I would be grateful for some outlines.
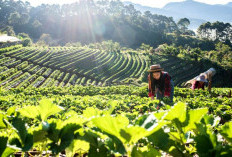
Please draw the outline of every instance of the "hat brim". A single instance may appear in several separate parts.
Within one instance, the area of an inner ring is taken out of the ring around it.
[[[204,80],[202,79],[196,79],[196,81],[204,82],[208,82],[205,78]]]
[[[151,69],[147,71],[150,72],[157,72],[165,70],[162,68],[160,68],[158,69],[151,70]]]

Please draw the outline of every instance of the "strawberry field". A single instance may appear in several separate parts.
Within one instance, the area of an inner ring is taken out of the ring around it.
[[[17,45],[0,49],[0,87],[7,89],[15,88],[48,87],[65,87],[79,85],[94,85],[98,86],[117,85],[130,85],[128,84],[140,85],[147,77],[146,72],[150,65],[159,63],[164,69],[170,73],[174,81],[177,86],[182,86],[185,82],[208,69],[211,65],[207,65],[203,66],[203,64],[199,62],[186,61],[176,57],[159,54],[152,55],[147,53],[141,53],[140,51],[132,52],[107,52],[85,47],[22,47],[22,45]],[[216,80],[221,80],[220,78]]]
[[[0,0],[0,157],[232,157],[232,28],[229,7],[232,7],[232,2],[227,4],[221,2],[215,5],[211,2],[199,2],[191,0],[185,0],[181,2],[155,1],[150,0],[144,1],[100,0],[48,1],[16,0]],[[147,97],[154,94],[163,98]],[[190,86],[197,87],[193,91]]]
[[[111,53],[85,47],[24,47],[18,45],[0,49],[0,156],[76,156],[103,156],[151,157],[159,156],[232,156],[232,107],[231,88],[213,88],[211,92],[200,90],[193,91],[189,89],[175,87],[174,96],[174,103],[170,104],[168,98],[160,100],[151,100],[148,96],[147,86],[143,79],[150,64],[159,63],[171,74],[175,84],[179,86],[203,70],[201,65],[193,62],[181,60],[175,57],[167,56],[161,54],[153,55],[136,52],[115,52]]]
[[[167,99],[159,100],[150,100],[147,96],[147,87],[125,86],[97,87],[95,86],[77,86],[72,87],[30,88],[26,89],[20,88],[13,88],[9,90],[1,89],[0,94],[0,106],[1,110],[0,115],[0,156],[7,156],[11,155],[20,156],[36,156],[40,155],[53,156],[149,156],[231,156],[232,152],[232,124],[231,120],[232,116],[232,98],[230,98],[230,88],[213,88],[211,92],[199,90],[193,91],[189,89],[175,88],[174,104],[168,104]],[[157,111],[157,106],[161,107]]]

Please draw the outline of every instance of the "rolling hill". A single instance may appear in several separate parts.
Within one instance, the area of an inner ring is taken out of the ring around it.
[[[35,87],[65,86],[78,85],[90,85],[105,86],[109,85],[132,84],[138,85],[142,83],[142,78],[146,77],[146,72],[150,65],[158,63],[167,71],[170,73],[174,81],[177,86],[182,86],[186,81],[207,70],[210,66],[206,66],[199,62],[184,60],[177,57],[160,54],[151,55],[149,54],[130,52],[126,53],[112,52],[110,53],[94,49],[83,47],[75,48],[77,47],[28,47],[15,46],[2,49],[0,55],[0,87],[7,89],[24,87],[22,88]]]

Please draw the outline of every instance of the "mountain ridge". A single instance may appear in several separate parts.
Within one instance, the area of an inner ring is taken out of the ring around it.
[[[187,1],[179,2],[171,2],[165,5],[164,7],[160,8],[150,7],[141,5],[126,1],[124,4],[133,4],[135,8],[141,11],[142,12],[146,11],[150,11],[151,13],[163,15],[170,17],[171,16],[176,21],[177,21],[181,18],[185,17],[189,19],[191,23],[189,27],[191,29],[195,30],[203,23],[207,22],[207,21],[211,22],[215,22],[218,21],[231,23],[232,21],[232,11],[231,6],[232,8],[232,2],[230,2],[224,5],[219,5],[217,4],[213,5],[200,2],[197,2],[193,0],[185,0]]]

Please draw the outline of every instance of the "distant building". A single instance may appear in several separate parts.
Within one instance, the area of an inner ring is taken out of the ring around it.
[[[0,47],[7,47],[8,46],[17,44],[21,42],[21,40],[16,37],[12,36],[8,36],[7,34],[2,34],[4,35],[0,35]]]

